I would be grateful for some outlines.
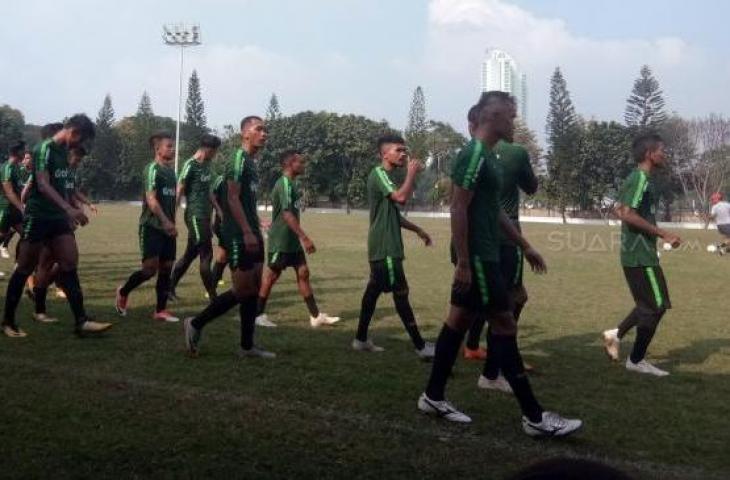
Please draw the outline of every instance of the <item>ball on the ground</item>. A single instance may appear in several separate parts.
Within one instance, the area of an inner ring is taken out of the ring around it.
[[[716,253],[717,251],[717,246],[713,244],[707,246],[707,252],[710,253]]]
[[[671,243],[665,242],[663,244],[663,248],[665,251],[669,251],[672,250],[673,247],[672,247]]]

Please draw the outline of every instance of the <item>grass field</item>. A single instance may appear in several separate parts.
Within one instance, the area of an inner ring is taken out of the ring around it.
[[[666,253],[662,259],[675,308],[665,318],[649,354],[673,373],[665,379],[646,378],[608,362],[601,351],[598,332],[615,325],[632,305],[611,241],[615,228],[525,225],[525,232],[544,253],[550,269],[546,277],[525,276],[531,299],[522,319],[520,339],[524,357],[540,369],[531,381],[544,406],[585,420],[584,431],[564,441],[533,441],[522,434],[514,398],[477,391],[475,382],[482,365],[460,361],[447,395],[476,420],[469,428],[448,425],[420,415],[414,406],[431,367],[418,361],[387,297],[382,297],[370,334],[388,350],[381,354],[357,354],[349,349],[368,272],[365,253],[366,216],[304,214],[303,222],[320,251],[310,258],[316,295],[323,310],[344,317],[337,327],[312,331],[289,271],[274,291],[267,310],[280,328],[257,330],[257,342],[280,355],[274,362],[237,359],[238,325],[230,313],[208,326],[200,359],[190,360],[183,355],[181,325],[155,324],[150,318],[154,300],[153,282],[131,295],[129,317],[118,320],[113,311],[113,291],[139,263],[136,228],[138,208],[103,204],[100,215],[77,234],[82,254],[80,273],[89,310],[101,320],[112,320],[116,327],[104,338],[79,340],[71,334],[70,312],[63,301],[49,300],[49,311],[64,320],[51,326],[31,323],[31,306],[24,298],[18,316],[30,337],[18,340],[0,338],[0,360],[3,366],[0,419],[0,477],[5,478],[449,478],[500,478],[533,461],[563,455],[603,460],[641,478],[672,479],[730,478],[730,329],[727,311],[727,276],[730,260],[705,253],[704,246],[715,239],[716,232],[680,231],[699,248]],[[406,234],[406,266],[414,307],[426,339],[435,339],[446,310],[452,271],[447,253],[449,231],[447,220],[416,220],[434,235],[436,246],[429,250]],[[173,308],[181,317],[197,313],[205,303],[196,266],[178,288],[183,300]],[[0,268],[7,272],[12,265],[5,260]]]

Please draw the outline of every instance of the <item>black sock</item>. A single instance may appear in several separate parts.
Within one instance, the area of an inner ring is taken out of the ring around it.
[[[444,324],[436,342],[435,355],[429,380],[426,389],[426,394],[431,400],[438,401],[444,400],[445,387],[457,357],[459,349],[464,337],[464,332],[459,332]]]
[[[3,324],[15,327],[15,312],[22,296],[25,284],[30,274],[22,273],[16,268],[9,280],[6,293]]]
[[[203,328],[207,323],[231,310],[235,305],[239,303],[234,293],[230,289],[224,293],[218,296],[199,314],[192,320],[192,325],[199,330]]]
[[[139,270],[130,275],[127,281],[120,290],[121,295],[126,297],[135,289],[140,285],[154,276],[155,275],[151,275],[144,270]]]
[[[257,316],[262,315],[265,311],[267,303],[268,298],[266,297],[260,297],[260,295],[257,299]]]
[[[534,395],[525,372],[520,353],[517,345],[516,336],[509,336],[492,334],[492,341],[489,347],[489,355],[496,355],[502,371],[506,379],[510,385],[519,404],[522,411],[523,415],[533,422],[541,422],[543,410]]]
[[[47,311],[46,301],[47,297],[47,287],[40,287],[36,286],[33,289],[35,308],[35,313],[37,314],[46,313]]]
[[[627,316],[618,326],[618,331],[617,335],[620,340],[634,327],[638,324],[639,318],[639,313],[637,308],[634,308]]]
[[[360,316],[356,335],[356,339],[363,342],[367,340],[369,325],[372,319],[377,303],[378,298],[381,292],[374,283],[368,283],[362,299]]]
[[[170,290],[170,286],[171,280],[169,271],[158,271],[157,277],[156,288],[156,312],[160,312],[166,310],[168,298]]]
[[[69,271],[59,271],[56,282],[61,286],[66,295],[70,307],[74,315],[76,324],[80,324],[86,321],[87,318],[83,302],[83,295],[77,271],[76,269]]]
[[[313,294],[303,298],[311,317],[317,318],[319,316],[320,312]]]
[[[8,247],[13,237],[15,232],[14,230],[9,230],[11,231],[7,233],[5,237],[2,244],[3,247],[6,248]]]
[[[208,250],[201,251],[200,260],[200,274],[203,285],[210,298],[214,297],[216,294],[216,283],[213,282],[211,267],[212,252],[208,248]]]
[[[398,313],[405,328],[417,350],[421,350],[426,345],[420,333],[407,295],[398,294],[394,294],[393,297],[397,313]]]
[[[482,375],[491,380],[495,380],[498,376],[500,368],[498,355],[492,353],[492,346],[494,338],[492,333],[491,326],[487,328],[486,339],[487,337],[487,349],[488,351],[483,370]]]
[[[637,329],[635,341],[630,357],[631,362],[638,363],[645,358],[648,347],[652,340],[656,330],[655,328],[639,326]]]
[[[215,262],[212,268],[212,283],[215,288],[221,279],[227,263]]]
[[[250,350],[254,345],[255,322],[257,306],[257,296],[251,296],[240,302],[239,308],[241,319],[241,349]]]
[[[466,342],[466,347],[471,350],[475,350],[479,348],[480,339],[482,334],[483,329],[486,322],[486,316],[483,314],[479,314],[472,324],[468,332]]]
[[[175,264],[172,272],[170,286],[171,284],[171,291],[175,291],[177,285],[182,277],[186,273],[192,262],[198,255],[198,250],[196,245],[189,240],[188,241],[186,249],[183,255]]]

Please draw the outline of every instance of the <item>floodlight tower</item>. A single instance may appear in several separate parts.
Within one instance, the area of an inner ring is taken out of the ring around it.
[[[176,24],[167,24],[163,26],[163,32],[162,36],[164,43],[171,46],[180,47],[180,69],[179,88],[178,109],[176,129],[175,162],[175,172],[178,173],[180,131],[183,88],[183,79],[184,51],[186,47],[196,46],[202,43],[200,30],[200,26],[196,24],[189,26],[180,23]]]

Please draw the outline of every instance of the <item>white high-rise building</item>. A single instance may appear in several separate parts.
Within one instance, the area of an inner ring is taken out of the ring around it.
[[[522,120],[526,122],[527,116],[527,86],[526,75],[520,72],[516,62],[507,52],[493,48],[489,48],[486,52],[486,57],[482,63],[481,70],[481,88],[482,92],[495,90],[507,92],[514,96],[517,101],[518,114]]]

